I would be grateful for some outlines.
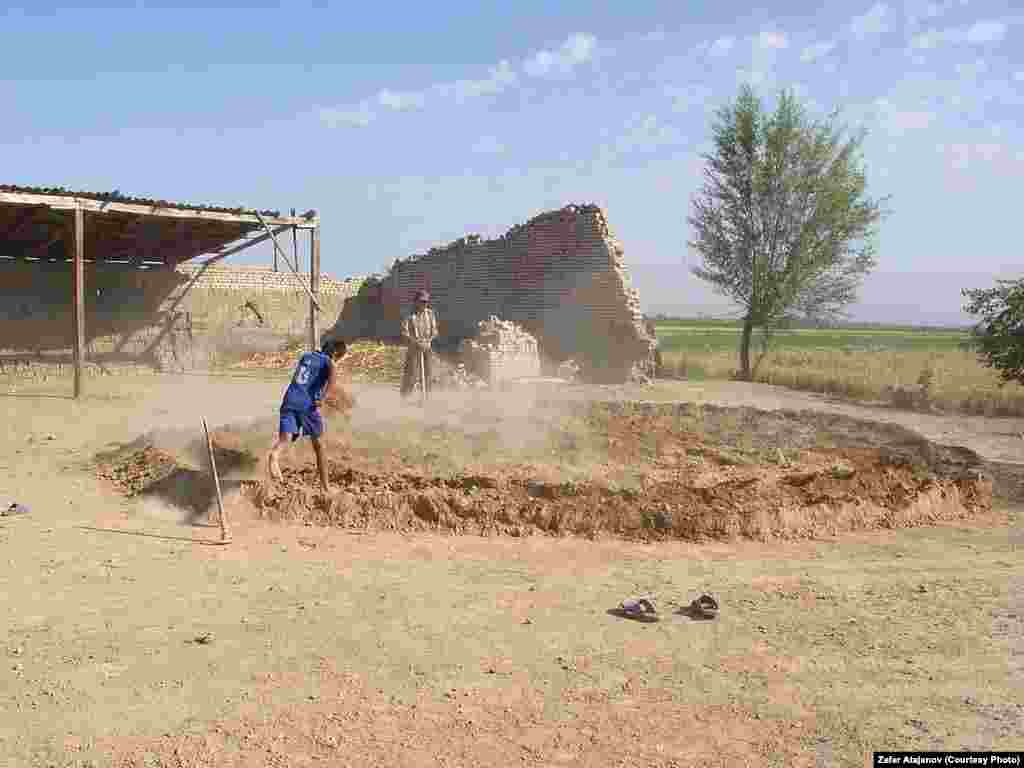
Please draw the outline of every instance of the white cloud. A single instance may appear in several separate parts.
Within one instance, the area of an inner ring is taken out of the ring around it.
[[[426,94],[421,91],[398,92],[387,89],[382,89],[377,96],[378,103],[383,107],[396,111],[403,111],[421,109],[426,105]]]
[[[495,155],[505,153],[505,145],[499,141],[495,136],[481,136],[470,150],[475,154]]]
[[[948,34],[937,30],[930,30],[926,32],[917,34],[912,37],[910,43],[911,48],[928,50],[933,49],[948,41]]]
[[[907,111],[893,111],[888,116],[888,128],[890,133],[896,136],[903,136],[909,133],[926,129],[934,122],[936,116],[932,111],[914,110]]]
[[[322,122],[333,128],[345,126],[354,127],[366,127],[376,118],[376,114],[365,103],[352,109],[326,108],[319,109],[319,115]]]
[[[515,85],[518,81],[518,77],[507,60],[502,60],[498,65],[490,69],[488,78],[459,80],[451,83],[442,84],[436,87],[438,93],[461,104],[474,98],[491,95],[495,95]]]
[[[756,37],[756,45],[763,50],[771,50],[784,49],[788,47],[788,40],[784,33],[769,31],[763,31]]]
[[[536,53],[524,62],[523,69],[529,75],[535,77],[546,77],[554,75],[568,75],[578,66],[592,60],[596,52],[596,38],[588,34],[578,33],[570,36],[557,50],[543,50]]]
[[[1014,74],[1014,79],[1018,82],[1024,82],[1024,71],[1019,71]]]
[[[1006,31],[1006,24],[998,21],[981,21],[974,24],[967,30],[966,39],[968,43],[976,44],[1001,41],[1005,37]]]
[[[834,41],[822,41],[805,47],[801,53],[800,58],[801,62],[808,63],[813,62],[827,55],[835,48],[836,44]]]
[[[938,2],[927,0],[908,0],[905,6],[905,13],[907,24],[911,29],[916,28],[925,20],[935,19],[945,14],[956,6],[956,0],[945,0]]]
[[[372,102],[365,101],[355,105],[319,109],[320,120],[330,127],[366,127],[378,117],[378,113],[373,107],[398,112],[421,110],[437,99],[449,101],[462,105],[474,99],[499,94],[519,84],[519,76],[508,60],[502,60],[489,70],[486,78],[466,79],[432,85],[420,90],[398,90],[387,88],[380,90]],[[523,69],[529,74],[536,77],[570,74],[577,66],[593,59],[597,49],[596,37],[585,34],[571,35],[556,51],[540,51],[524,60]]]
[[[945,158],[948,166],[955,171],[978,171],[981,164],[991,165],[1005,158],[1008,153],[1004,144],[990,143],[961,143],[941,144],[936,147]]]
[[[643,37],[643,41],[652,43],[663,42],[667,39],[667,31],[664,25],[660,25],[654,29]]]
[[[888,28],[886,20],[888,13],[888,5],[877,1],[867,12],[852,19],[849,26],[851,33],[855,39],[862,42],[870,38],[875,37],[885,32]]]
[[[732,36],[725,36],[717,39],[709,46],[708,53],[714,57],[722,57],[728,54],[734,47],[736,42],[736,38]]]
[[[911,47],[919,49],[933,49],[945,44],[969,43],[975,45],[1002,41],[1005,37],[1007,26],[1003,21],[979,21],[969,27],[950,28],[942,30],[932,29],[913,36],[911,40]]]
[[[755,87],[765,86],[773,80],[776,62],[780,51],[788,47],[789,43],[785,34],[777,31],[763,31],[755,35],[750,36],[746,40],[750,45],[750,62],[736,69],[736,81],[741,84],[748,84]]]

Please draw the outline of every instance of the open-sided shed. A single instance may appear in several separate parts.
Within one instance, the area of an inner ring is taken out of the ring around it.
[[[43,268],[71,271],[72,278],[68,301],[72,307],[70,335],[74,369],[74,391],[76,398],[82,393],[82,366],[85,360],[86,263],[93,268],[136,270],[173,270],[180,263],[209,254],[205,264],[215,263],[264,241],[273,240],[275,254],[287,262],[310,297],[310,331],[312,345],[317,345],[317,296],[320,271],[319,218],[314,210],[299,216],[274,211],[186,204],[124,196],[118,192],[94,193],[47,188],[0,185],[0,261],[24,266],[39,265],[38,280],[47,279]],[[278,236],[289,231],[308,230],[310,241],[310,269],[308,283],[299,275],[297,257],[293,264],[278,242]]]

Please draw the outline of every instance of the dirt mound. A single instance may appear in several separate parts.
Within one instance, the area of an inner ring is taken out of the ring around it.
[[[433,478],[410,473],[374,474],[348,469],[332,471],[332,482],[341,489],[329,496],[316,491],[313,470],[289,470],[281,483],[262,481],[243,483],[243,490],[264,519],[356,528],[407,531],[440,531],[463,534],[526,536],[535,534],[595,536],[605,534],[631,538],[730,539],[814,538],[857,530],[905,527],[965,518],[991,507],[991,483],[973,473],[947,479],[916,473],[912,467],[875,450],[820,452],[807,464],[786,468],[754,465],[732,466],[719,454],[709,452],[710,461],[679,467],[673,479],[652,479],[637,490],[579,481],[547,482],[519,474],[469,475]]]
[[[664,404],[612,402],[562,404],[561,410],[533,405],[528,441],[514,442],[523,430],[524,413],[488,413],[477,403],[456,421],[429,422],[418,410],[404,420],[353,427],[347,419],[334,427],[325,442],[335,494],[320,494],[310,451],[294,449],[284,457],[282,482],[255,479],[260,461],[250,435],[224,430],[213,433],[221,476],[234,473],[243,496],[264,519],[375,530],[428,531],[490,535],[611,535],[630,538],[812,538],[857,530],[911,526],[964,518],[991,508],[993,482],[980,471],[980,459],[968,450],[937,446],[906,430],[829,416]],[[146,444],[100,470],[125,493],[156,495],[184,509],[208,510],[213,491],[205,464],[180,460],[197,448],[172,453]]]
[[[114,457],[109,463],[103,462],[98,464],[96,473],[99,478],[108,482],[125,496],[135,496],[147,488],[166,479],[179,470],[176,458],[169,453],[148,445],[126,456]]]
[[[148,435],[119,450],[96,457],[96,474],[102,480],[110,484],[116,492],[128,497],[155,498],[188,513],[193,521],[210,510],[215,501],[215,488],[209,468],[205,440],[194,440],[172,447],[158,447],[153,443],[160,438]],[[224,431],[210,433],[214,444],[214,455],[222,482],[233,475],[254,473],[259,463],[258,458],[247,448],[239,434]]]

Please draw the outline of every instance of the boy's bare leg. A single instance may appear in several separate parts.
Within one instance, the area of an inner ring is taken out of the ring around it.
[[[280,481],[282,477],[278,459],[281,449],[286,445],[288,438],[287,433],[279,433],[272,446],[268,458],[268,472],[273,479]]]
[[[314,451],[316,457],[317,467],[320,479],[321,487],[325,493],[330,493],[329,481],[327,471],[327,464],[324,456],[323,447],[321,440],[317,438],[311,438]]]

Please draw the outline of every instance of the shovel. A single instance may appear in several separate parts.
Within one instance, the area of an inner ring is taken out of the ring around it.
[[[421,400],[421,405],[425,405],[427,396],[425,373],[425,352],[420,349],[420,359],[421,363],[420,370]]]

